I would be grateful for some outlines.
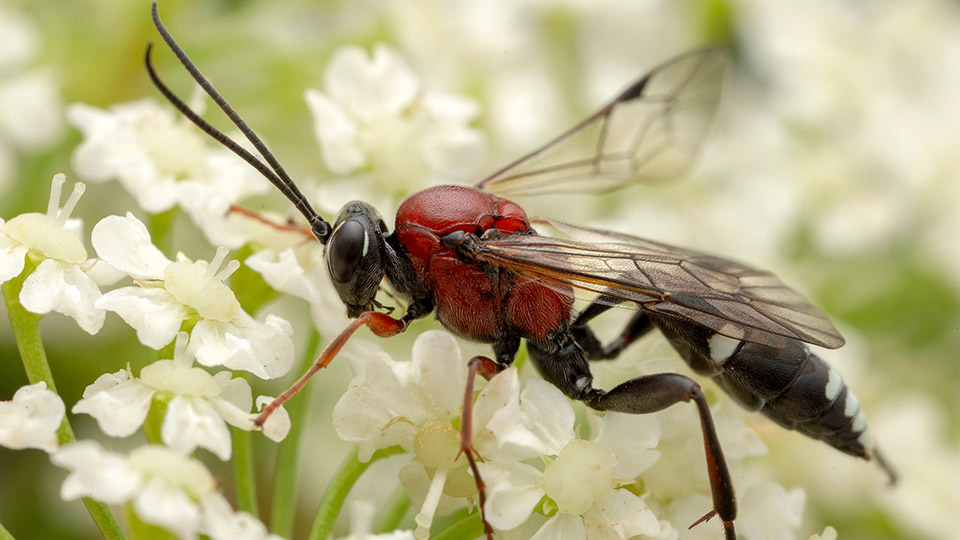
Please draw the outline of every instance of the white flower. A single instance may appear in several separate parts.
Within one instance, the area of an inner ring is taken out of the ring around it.
[[[737,523],[738,531],[748,538],[776,540],[792,540],[802,520],[806,497],[803,489],[797,488],[788,491],[778,484],[771,482],[762,482],[750,486],[742,492],[738,501],[741,511]]]
[[[265,525],[255,517],[246,512],[233,510],[227,500],[220,493],[213,493],[203,498],[203,508],[205,515],[204,533],[214,540],[281,540],[278,536],[269,533]]]
[[[57,394],[47,389],[45,382],[41,381],[35,384],[24,386],[17,390],[11,401],[0,401],[0,445],[13,449],[38,448],[50,453],[57,449],[57,430],[61,424],[65,413],[65,406]]]
[[[453,337],[442,331],[430,331],[419,335],[414,344],[410,362],[396,361],[384,353],[350,359],[355,375],[348,389],[336,404],[333,413],[334,426],[340,438],[359,444],[359,459],[368,460],[375,450],[398,445],[417,456],[416,468],[423,468],[431,480],[418,518],[417,538],[424,538],[443,495],[466,497],[476,494],[475,483],[467,471],[467,460],[460,455],[460,431],[454,424],[459,421],[466,382],[467,366]],[[538,456],[545,448],[544,438],[523,426],[519,402],[519,383],[515,369],[507,369],[486,385],[474,404],[473,445],[484,459],[526,459]],[[547,413],[574,417],[569,405],[565,400],[560,407]],[[416,476],[416,471],[406,471],[406,478]],[[499,438],[493,435],[493,425],[501,433]]]
[[[82,329],[91,334],[98,333],[105,319],[105,311],[95,305],[101,294],[97,284],[85,272],[94,266],[94,260],[87,260],[87,253],[78,233],[80,221],[68,219],[85,189],[84,184],[78,182],[63,208],[59,207],[61,190],[66,180],[64,174],[57,174],[53,178],[47,214],[29,213],[17,216],[5,223],[0,218],[0,284],[22,274],[28,259],[34,270],[24,281],[19,299],[24,308],[34,313],[43,314],[55,311],[74,318]]]
[[[70,471],[61,488],[61,496],[65,501],[87,496],[109,504],[132,503],[133,510],[142,521],[170,530],[182,539],[191,540],[203,533],[217,540],[237,539],[244,540],[276,539],[273,535],[268,535],[264,526],[249,515],[241,512],[234,513],[216,489],[216,481],[200,461],[163,446],[142,446],[125,455],[105,450],[95,441],[80,441],[64,447],[50,457],[53,463]]]
[[[332,57],[325,73],[325,93],[310,89],[305,96],[315,120],[314,127],[327,166],[334,174],[350,174],[369,167],[379,185],[395,193],[407,192],[423,185],[424,181],[454,180],[471,177],[481,163],[484,152],[484,141],[480,134],[466,126],[477,116],[478,108],[474,102],[460,97],[422,92],[416,76],[394,50],[384,45],[374,47],[372,58],[362,48],[350,46],[339,48]]]
[[[81,104],[70,105],[68,112],[69,121],[83,133],[84,139],[73,154],[73,164],[79,175],[89,181],[100,182],[117,179],[136,200],[138,205],[149,213],[163,212],[179,204],[214,244],[238,247],[244,243],[243,228],[236,226],[238,218],[227,213],[231,205],[246,196],[267,191],[269,187],[256,171],[228,150],[218,147],[210,149],[205,135],[185,118],[178,121],[171,108],[159,106],[153,99],[114,105],[107,111]]]
[[[215,492],[216,482],[207,469],[198,461],[174,450],[159,446],[142,446],[132,451],[129,456],[107,451],[94,441],[82,441],[63,447],[51,457],[52,463],[71,471],[61,487],[61,497],[67,501],[86,496],[112,505],[131,501],[135,512],[144,521],[167,529],[186,539],[195,539],[203,524],[201,508],[197,501]]]
[[[181,256],[177,262],[170,261],[153,245],[146,227],[129,212],[126,217],[108,216],[95,225],[92,235],[93,246],[103,261],[134,278],[139,287],[125,287],[111,291],[98,300],[97,306],[116,313],[135,329],[141,342],[158,350],[173,341],[185,321],[197,321],[191,332],[190,351],[201,365],[208,366],[222,365],[231,369],[243,369],[263,378],[274,378],[284,375],[292,366],[294,349],[291,338],[292,328],[286,320],[270,314],[262,324],[243,311],[234,294],[223,282],[240,264],[232,260],[221,272],[220,267],[227,253],[226,248],[219,248],[213,261],[192,262]]]
[[[153,399],[158,394],[169,400],[161,429],[161,438],[165,444],[186,454],[193,452],[197,447],[206,448],[225,461],[230,458],[232,448],[227,423],[244,430],[254,430],[250,384],[241,378],[231,378],[229,371],[222,371],[212,375],[200,368],[192,366],[192,360],[187,351],[187,334],[182,332],[178,335],[173,359],[158,361],[143,368],[138,379],[133,376],[129,369],[102,375],[84,390],[83,398],[74,405],[72,413],[88,413],[95,418],[103,432],[114,437],[128,437],[144,423]],[[284,439],[290,426],[289,416],[282,407],[269,418],[264,428],[265,435],[277,441]]]
[[[521,409],[545,412],[541,415],[528,415],[525,421],[538,426],[542,433],[549,433],[549,454],[557,456],[541,471],[533,466],[517,462],[504,464],[490,461],[478,465],[488,488],[488,496],[485,508],[487,519],[495,528],[509,530],[518,527],[526,521],[544,496],[548,497],[557,511],[532,538],[542,539],[553,538],[626,539],[638,534],[657,535],[660,531],[660,523],[641,498],[617,486],[631,483],[659,457],[654,449],[660,437],[659,425],[654,417],[613,413],[607,413],[601,422],[597,437],[592,441],[575,439],[573,416],[548,414],[562,407],[567,401],[560,391],[545,381],[531,378],[520,396]],[[500,435],[500,430],[493,428],[494,435]]]

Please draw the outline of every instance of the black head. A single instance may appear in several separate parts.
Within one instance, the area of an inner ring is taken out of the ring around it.
[[[347,307],[348,316],[355,317],[364,311],[370,311],[376,306],[375,297],[385,273],[387,256],[384,244],[385,223],[377,210],[369,204],[361,201],[351,201],[342,208],[334,224],[333,230],[323,249],[330,277],[340,298]]]

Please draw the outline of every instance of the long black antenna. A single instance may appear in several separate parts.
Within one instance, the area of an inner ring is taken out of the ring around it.
[[[279,189],[308,221],[314,234],[321,243],[325,244],[331,233],[331,225],[317,214],[292,180],[263,142],[243,120],[200,72],[165,27],[159,17],[157,1],[152,3],[152,15],[155,26],[169,47],[192,77],[266,160],[266,164],[216,128],[209,124],[193,111],[160,80],[151,63],[152,44],[148,44],[145,53],[145,64],[150,78],[159,91],[187,118],[207,134],[252,166]]]

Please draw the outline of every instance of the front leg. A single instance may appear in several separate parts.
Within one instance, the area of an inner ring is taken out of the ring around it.
[[[394,319],[383,313],[368,311],[362,313],[325,347],[313,365],[292,385],[266,406],[254,422],[255,426],[262,427],[269,416],[278,408],[299,392],[311,377],[321,369],[325,368],[339,352],[356,330],[363,326],[367,326],[376,335],[380,337],[392,337],[406,330],[407,323],[401,319]]]

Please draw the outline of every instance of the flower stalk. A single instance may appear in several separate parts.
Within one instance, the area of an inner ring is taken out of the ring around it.
[[[412,503],[406,491],[403,487],[398,487],[391,495],[384,505],[374,525],[373,532],[377,534],[387,533],[397,529],[410,508]]]
[[[19,297],[25,278],[34,270],[35,266],[28,257],[24,271],[18,276],[4,283],[0,287],[6,303],[9,318],[27,377],[31,384],[44,381],[50,391],[57,392],[53,377],[45,351],[40,333],[39,322],[42,316],[30,312],[20,304]],[[106,540],[124,540],[125,536],[116,517],[108,505],[86,497],[82,499],[85,506]],[[76,441],[75,436],[66,415],[57,433],[58,443],[63,445]]]
[[[358,451],[355,447],[341,463],[328,485],[320,504],[308,540],[326,540],[332,532],[338,516],[350,491],[363,472],[372,464],[379,459],[404,452],[401,447],[391,447],[374,452],[369,461],[361,462],[358,458]]]
[[[255,464],[251,432],[232,427],[230,429],[233,447],[233,456],[237,497],[237,502],[239,509],[247,512],[255,517],[259,517],[259,510],[257,500]]]
[[[307,417],[306,410],[309,403],[312,386],[308,385],[297,399],[288,402],[287,407],[292,421],[290,430],[286,438],[279,444],[276,454],[270,528],[274,534],[288,538],[292,536],[296,506],[297,483],[300,459],[300,444]],[[293,370],[294,374],[302,373],[313,363],[320,340],[319,332],[312,330],[299,365]]]

